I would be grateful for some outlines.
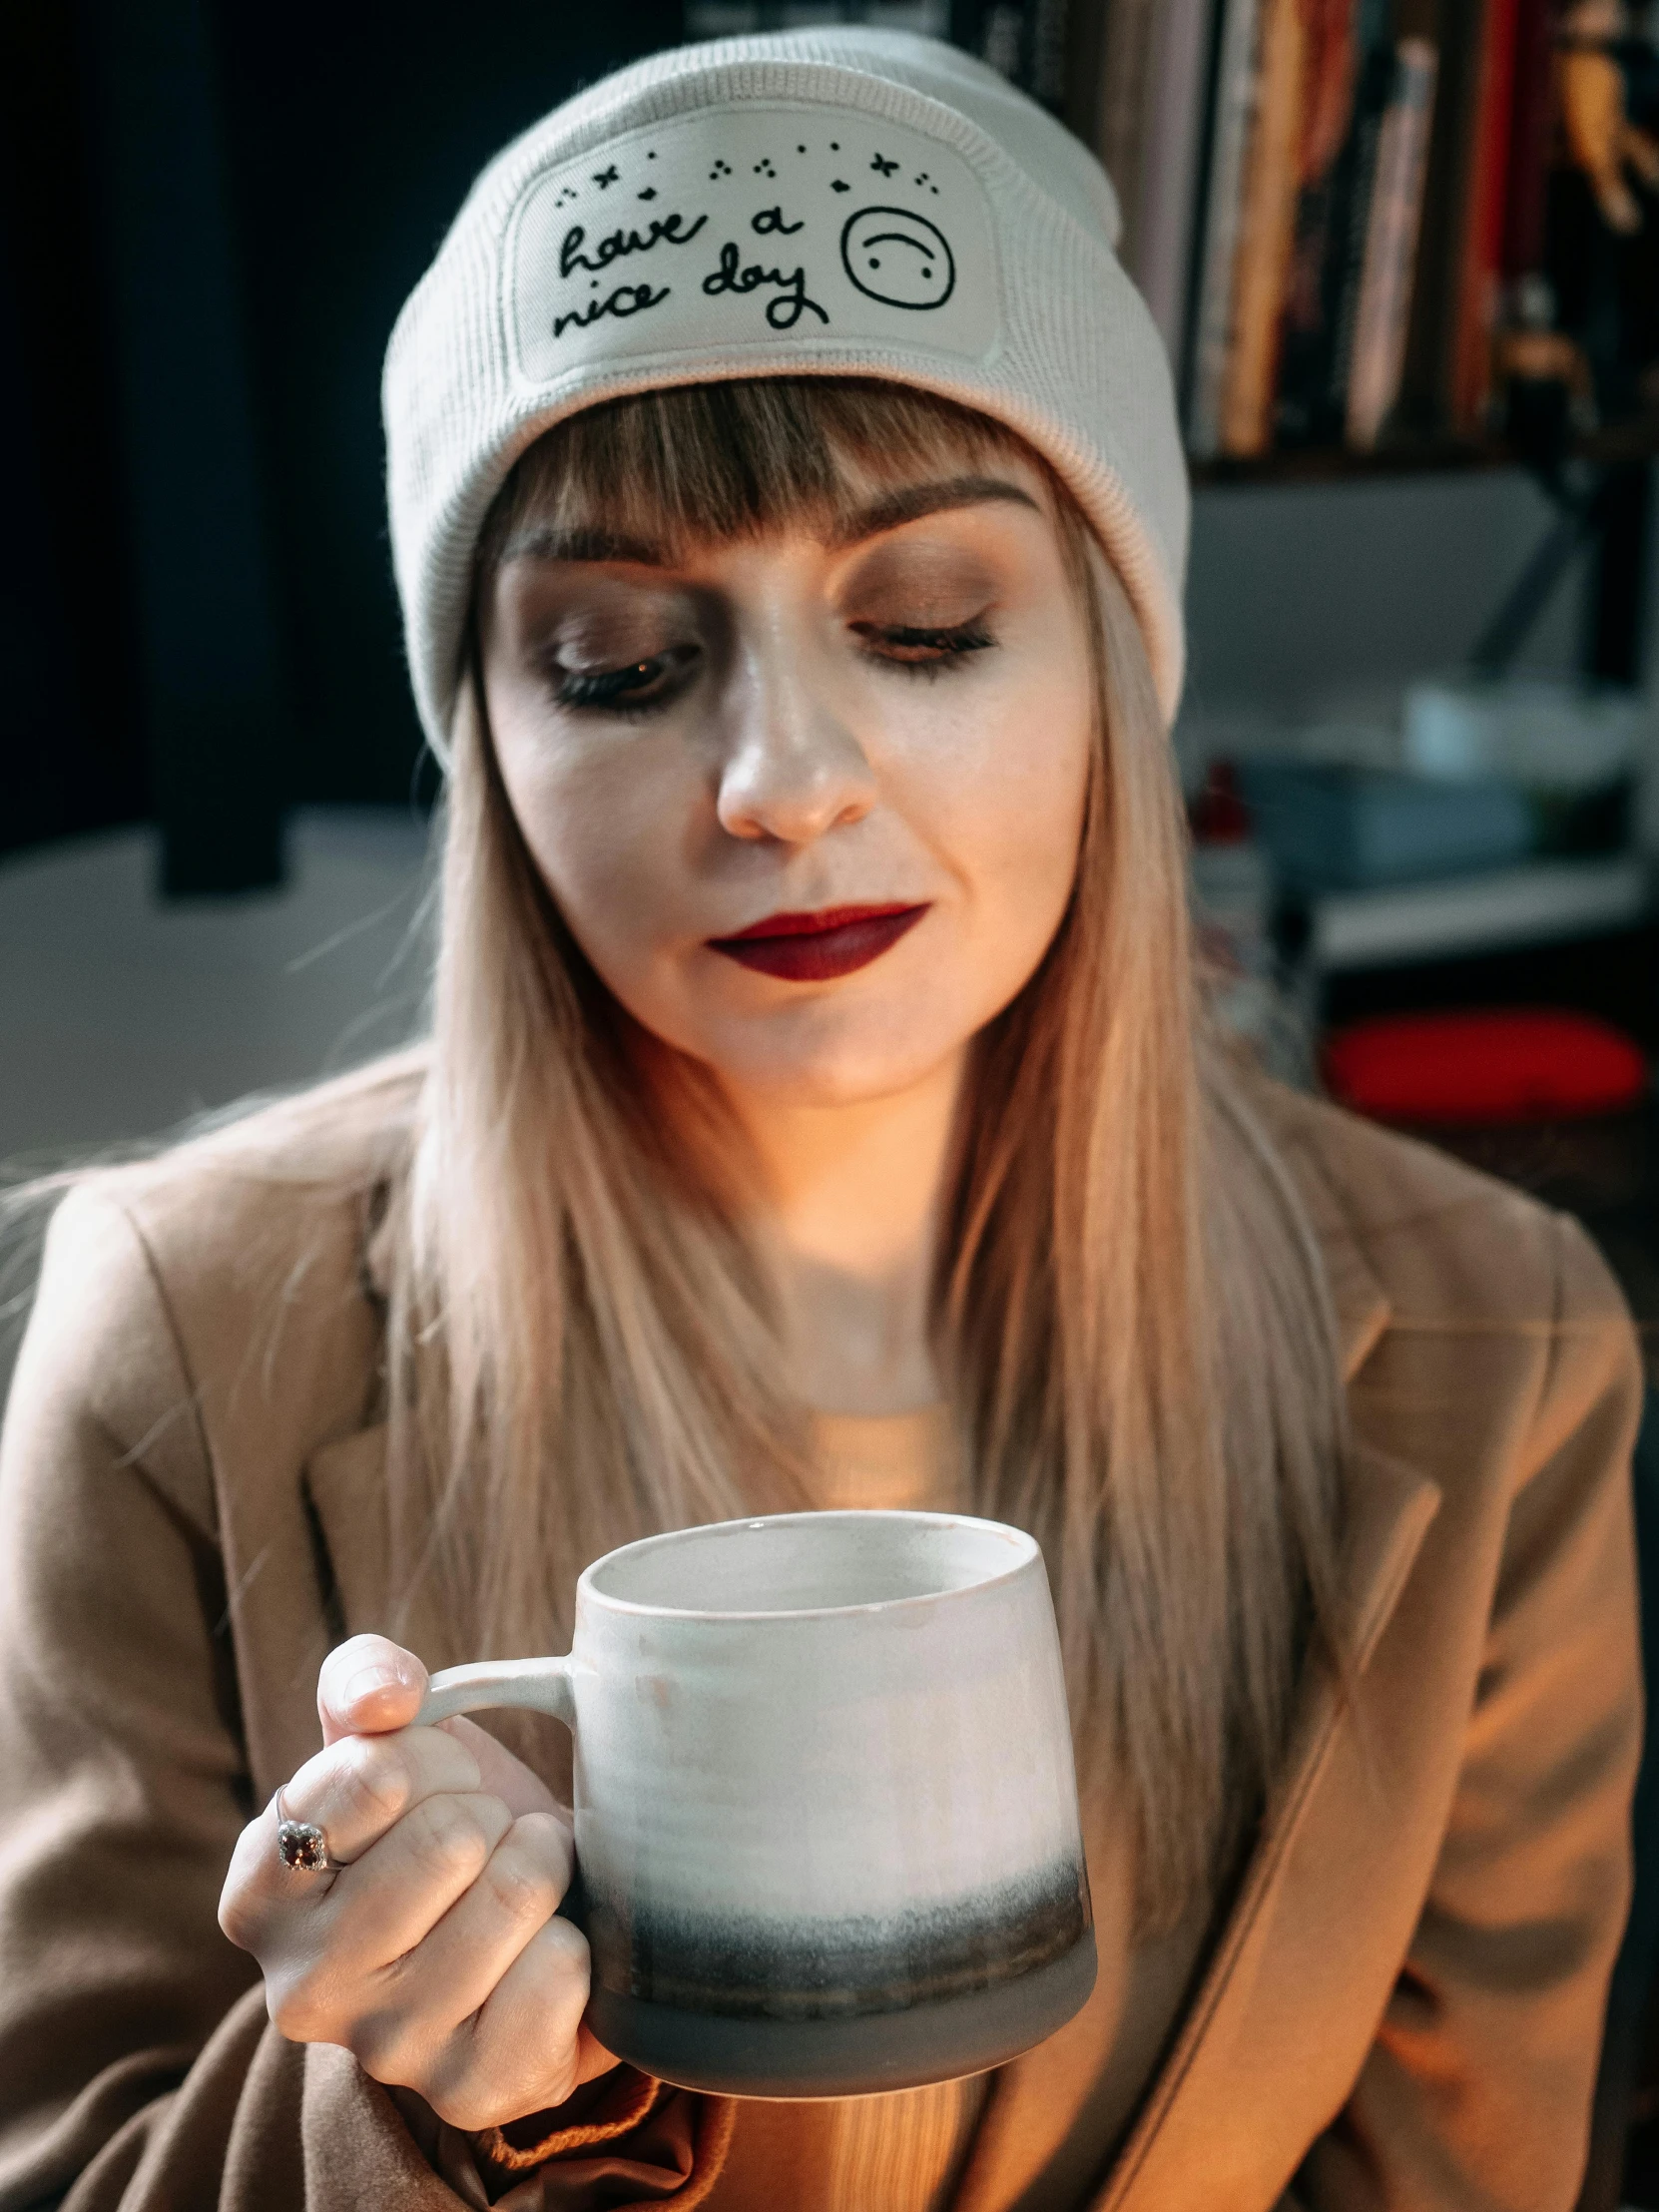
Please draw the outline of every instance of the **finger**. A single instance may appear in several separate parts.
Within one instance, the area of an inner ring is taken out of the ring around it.
[[[570,1922],[554,1917],[523,1946],[480,2009],[454,2034],[433,2065],[422,2092],[441,2117],[468,2131],[499,2124],[564,2102],[579,2084],[584,2056],[581,2022],[591,1983],[586,1937]]]
[[[339,1875],[317,1912],[331,1971],[347,1977],[373,1975],[418,1945],[481,1874],[514,1819],[503,1802],[478,1791],[434,1794],[414,1806],[383,1838]]]
[[[307,1761],[281,1790],[282,1810],[291,1821],[311,1823],[323,1831],[331,1855],[341,1863],[355,1862],[417,1805],[430,1796],[476,1791],[483,1785],[480,1764],[469,1745],[441,1728],[409,1728],[383,1735],[354,1735],[340,1738]]]
[[[533,1814],[514,1821],[473,1883],[417,1946],[392,1960],[377,1978],[376,2010],[395,2039],[398,2022],[421,2022],[420,2034],[445,2039],[483,2005],[525,1947],[553,1917],[567,1889],[574,1861],[567,1832],[551,1815]],[[383,2040],[377,2050],[359,2044],[356,2052],[376,2078],[393,2078],[376,2067],[391,2056]]]
[[[541,1778],[485,1729],[463,1716],[437,1723],[438,1730],[451,1734],[473,1754],[480,1771],[480,1786],[509,1805],[515,1816],[535,1812],[553,1813],[570,1827],[571,1810],[559,1802]]]
[[[388,1737],[351,1737],[337,1742],[305,1763],[275,1799],[239,1837],[221,1900],[220,1924],[231,1939],[263,1956],[281,1929],[316,1912],[338,1880],[337,1874],[288,1868],[279,1857],[276,1832],[281,1817],[319,1827],[334,1860],[354,1863],[418,1803],[440,1793],[464,1793],[478,1789],[481,1775],[469,1748],[438,1729],[413,1729]]]
[[[382,1636],[365,1634],[353,1637],[326,1655],[318,1677],[317,1706],[326,1744],[346,1734],[371,1734],[402,1728],[412,1723],[427,1689],[427,1671],[418,1658]]]

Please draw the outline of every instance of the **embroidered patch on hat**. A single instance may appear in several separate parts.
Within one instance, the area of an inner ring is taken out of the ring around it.
[[[795,337],[902,347],[907,341],[978,360],[995,340],[999,322],[995,255],[986,189],[959,154],[922,134],[838,107],[745,104],[701,111],[609,141],[598,153],[544,172],[528,185],[510,225],[506,261],[506,319],[519,378],[538,387],[594,363],[715,350],[727,361],[750,351],[775,358]]]

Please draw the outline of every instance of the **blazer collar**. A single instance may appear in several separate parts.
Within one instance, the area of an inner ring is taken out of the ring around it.
[[[1333,1180],[1323,1160],[1294,1124],[1275,1131],[1280,1147],[1291,1168],[1322,1255],[1337,1322],[1344,1382],[1351,1382],[1385,1331],[1391,1314],[1390,1302],[1370,1261],[1342,1190]]]
[[[1262,1956],[1264,1937],[1294,1845],[1328,1786],[1338,1737],[1356,1721],[1327,1664],[1314,1661],[1300,1686],[1285,1777],[1181,2016],[1181,2022],[1093,2203],[1093,2212],[1168,2212],[1189,2202],[1178,2177],[1225,2171],[1238,2116],[1214,2096],[1205,2055],[1249,2036],[1252,2003],[1273,2001],[1271,1955]],[[1353,1680],[1363,1678],[1398,1602],[1442,1493],[1432,1478],[1389,1452],[1378,1438],[1356,1432],[1345,1472],[1344,1531],[1335,1624]],[[1055,2114],[1050,2064],[1041,2049],[1001,2071],[963,2174],[957,2199],[964,2212],[1039,2201],[1041,2185],[1032,2146],[1055,2148],[1064,2118]],[[1386,1332],[1392,1310],[1340,1193],[1314,1151],[1290,1128],[1276,1131],[1321,1248],[1334,1307],[1344,1382],[1352,1383]]]
[[[1177,2176],[1226,2172],[1238,2115],[1215,2095],[1206,2055],[1250,2035],[1252,2005],[1272,2006],[1275,1997],[1267,1931],[1292,1851],[1332,1782],[1338,1739],[1357,1726],[1355,1712],[1327,1665],[1316,1661],[1306,1670],[1300,1690],[1286,1775],[1176,2034],[1095,2201],[1092,2212],[1169,2212],[1182,2199]],[[1399,1601],[1420,1545],[1442,1502],[1442,1491],[1428,1475],[1394,1455],[1356,1425],[1346,1470],[1344,1540],[1336,1623],[1356,1686],[1364,1675]],[[1392,1312],[1340,1191],[1311,1147],[1293,1137],[1284,1145],[1323,1254],[1336,1315],[1344,1381],[1351,1385],[1386,1331]]]
[[[367,1631],[390,1633],[395,1598],[391,1588],[386,1453],[388,1428],[381,1421],[323,1447],[306,1462],[301,1478],[305,1507],[317,1534],[318,1568],[330,1639]],[[411,1624],[400,1639],[421,1651],[418,1626]]]

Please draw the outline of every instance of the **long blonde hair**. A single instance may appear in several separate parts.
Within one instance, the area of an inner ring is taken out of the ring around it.
[[[1135,1820],[1141,1915],[1155,1929],[1204,1899],[1236,1853],[1283,1760],[1295,1677],[1309,1641],[1331,1617],[1343,1403],[1329,1299],[1315,1242],[1227,1055],[1208,1036],[1192,967],[1179,797],[1137,621],[1072,500],[1054,484],[1068,561],[1088,621],[1099,708],[1074,896],[1037,974],[976,1041],[936,1279],[936,1328],[980,1510],[1036,1532],[1051,1566],[1084,1773],[1109,1763]],[[407,1587],[435,1582],[457,1657],[547,1650],[566,1628],[576,1576],[594,1555],[649,1530],[807,1502],[807,1418],[783,1389],[773,1291],[697,1131],[716,1128],[722,1108],[707,1072],[638,1034],[591,971],[539,878],[503,791],[475,678],[468,676],[454,736],[432,1044],[408,1175],[394,1202],[388,1360],[394,1554]],[[687,540],[755,533],[822,511],[846,471],[976,462],[1021,442],[985,419],[896,385],[770,378],[656,392],[603,405],[554,428],[520,460],[483,533],[480,591],[507,536],[528,522],[591,523]]]

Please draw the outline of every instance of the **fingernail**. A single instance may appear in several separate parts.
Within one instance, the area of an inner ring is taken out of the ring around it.
[[[396,1667],[380,1664],[361,1668],[346,1680],[342,1693],[344,1702],[350,1706],[383,1691],[410,1687],[408,1680]]]

